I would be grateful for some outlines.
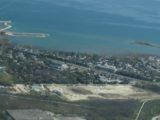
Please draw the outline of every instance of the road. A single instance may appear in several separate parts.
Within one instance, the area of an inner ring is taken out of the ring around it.
[[[159,120],[160,116],[160,115],[157,116],[152,118],[152,120]]]
[[[148,101],[144,101],[141,106],[139,110],[135,120],[138,120],[141,113],[143,109],[143,108]]]
[[[155,100],[160,100],[160,97],[158,96],[153,97],[152,99],[148,99],[144,100],[139,110],[135,119],[135,120],[139,120],[139,118],[144,107],[147,102]]]

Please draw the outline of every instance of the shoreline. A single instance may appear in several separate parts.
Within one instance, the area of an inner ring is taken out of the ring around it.
[[[151,53],[138,53],[134,52],[122,53],[106,53],[92,52],[86,52],[79,50],[81,51],[73,50],[66,50],[55,48],[48,48],[44,46],[43,47],[40,45],[32,44],[20,43],[15,40],[11,39],[10,41],[20,46],[31,46],[38,49],[48,50],[55,51],[70,53],[82,54],[95,55],[103,56],[108,57],[113,57],[120,56],[118,57],[123,56],[153,56],[160,57],[160,54],[156,54],[155,52],[155,54]]]

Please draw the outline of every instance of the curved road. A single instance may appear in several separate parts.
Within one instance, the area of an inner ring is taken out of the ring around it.
[[[140,115],[146,103],[150,101],[156,100],[160,100],[160,96],[159,95],[154,97],[153,97],[150,99],[148,99],[144,100],[139,110],[135,119],[135,120],[139,120]]]
[[[144,101],[141,106],[139,110],[135,120],[138,120],[143,108],[148,101]]]

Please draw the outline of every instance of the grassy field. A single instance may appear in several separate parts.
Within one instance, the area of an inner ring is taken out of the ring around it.
[[[138,120],[151,120],[152,118],[153,117],[159,115],[160,115],[160,100],[156,100],[148,102],[147,102],[144,107],[140,116],[140,119]]]
[[[0,85],[7,85],[5,86],[13,84],[14,82],[14,78],[11,74],[5,73],[0,73]]]
[[[97,99],[90,101],[69,102],[65,102],[61,100],[56,97],[48,98],[41,98],[28,96],[26,97],[22,96],[16,97],[11,97],[3,95],[0,95],[0,120],[5,120],[5,115],[4,111],[7,109],[30,109],[37,108],[51,111],[57,114],[69,115],[74,114],[80,116],[84,116],[88,119],[86,120],[134,120],[136,114],[139,106],[139,102],[132,100],[125,100],[127,101],[121,100],[97,100]],[[40,99],[50,99],[50,101],[40,101]],[[55,101],[61,102],[63,103],[58,103]]]

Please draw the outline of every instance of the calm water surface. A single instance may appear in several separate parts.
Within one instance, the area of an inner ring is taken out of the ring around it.
[[[0,0],[0,20],[13,20],[13,26],[12,31],[25,32],[41,32],[50,34],[50,37],[45,39],[25,38],[16,38],[18,37],[10,38],[14,41],[21,44],[31,44],[36,45],[41,47],[59,49],[59,50],[74,51],[87,52],[105,54],[137,53],[141,53],[154,54],[160,55],[160,49],[137,45],[132,43],[135,41],[141,41],[153,44],[160,44],[160,1],[158,0],[105,0],[41,0]]]

